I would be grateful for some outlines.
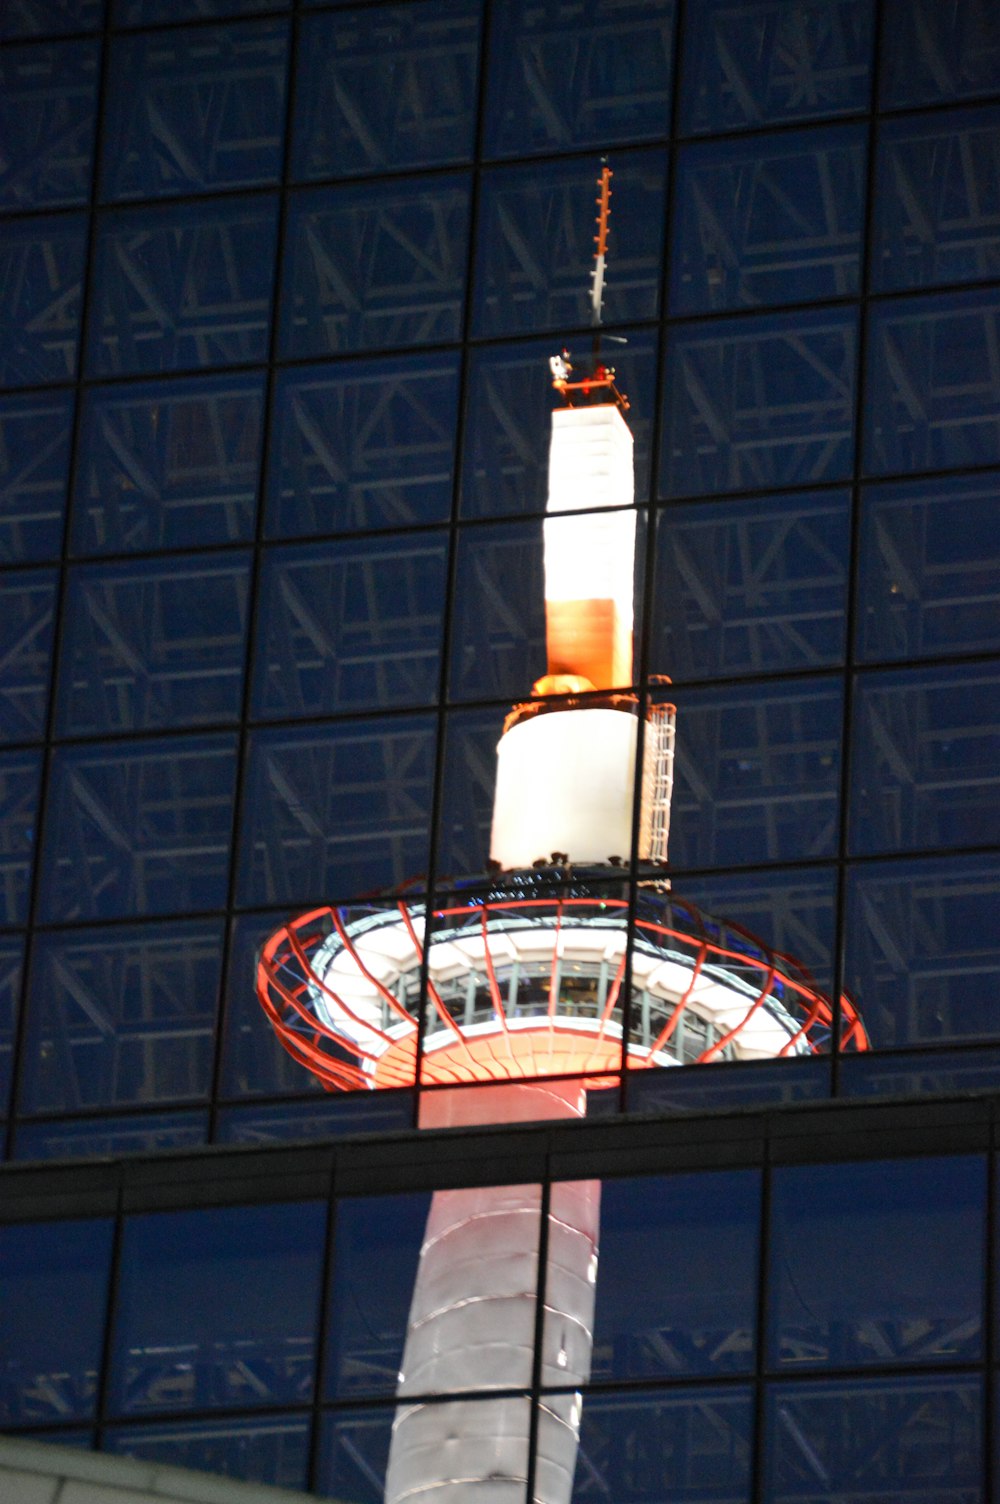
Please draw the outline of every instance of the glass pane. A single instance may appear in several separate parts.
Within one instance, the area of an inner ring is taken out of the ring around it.
[[[20,1002],[23,954],[23,940],[17,936],[5,936],[0,939],[0,1118],[7,1115],[11,1083],[14,1039]]]
[[[252,14],[261,11],[287,9],[290,0],[110,0],[114,24],[120,26],[152,25],[178,21]]]
[[[614,1499],[616,1504],[662,1504],[669,1499],[683,1499],[686,1504],[748,1504],[751,1497],[752,1405],[749,1390],[739,1387],[725,1391],[709,1388],[656,1393],[639,1391],[629,1395],[587,1395],[583,1400],[579,1447],[571,1502],[581,1504],[592,1498]],[[580,1397],[566,1394],[543,1398],[539,1415],[538,1476],[541,1488],[552,1488],[559,1476],[559,1433],[566,1424],[573,1426],[580,1413]]]
[[[308,1474],[310,1423],[305,1419],[279,1415],[261,1419],[182,1423],[153,1426],[109,1427],[102,1435],[102,1451],[162,1464],[293,1490],[305,1490]]]
[[[600,1381],[748,1371],[754,1363],[759,1226],[760,1178],[754,1170],[716,1173],[650,1176],[605,1180],[600,1189],[600,1243],[594,1321],[592,1378]],[[547,1293],[547,1343],[551,1343],[558,1322],[551,1293]]]
[[[472,350],[469,357],[461,504],[463,516],[480,517],[545,511],[547,497],[550,427],[547,416],[552,402],[549,357],[555,352],[556,340],[550,340]],[[612,356],[619,386],[631,401],[627,420],[634,439],[635,496],[643,501],[648,493],[657,356],[655,336],[648,331],[628,330],[616,337]],[[582,356],[589,342],[582,338],[571,342]]]
[[[944,669],[878,674],[859,678],[856,698],[851,787],[851,846],[854,853],[981,845],[1000,837],[1000,803],[997,799],[996,719],[994,711],[999,673],[988,665],[967,665]]]
[[[858,291],[866,141],[864,127],[847,126],[682,147],[679,153],[671,251],[671,311],[692,313],[842,297]]]
[[[769,1362],[785,1369],[969,1361],[979,1357],[984,1299],[986,1158],[969,1156],[775,1168],[772,1179]]]
[[[943,1094],[953,1097],[969,1092],[988,1093],[1000,1090],[1000,1051],[989,1048],[970,1049],[964,1046],[950,1050],[937,1045],[931,1050],[923,1049],[886,1055],[872,1052],[846,1056],[841,1060],[838,1081],[838,1095],[845,1097],[905,1096]]]
[[[741,1063],[736,1069],[730,1060],[718,1064],[702,1063],[681,1069],[633,1071],[627,1081],[628,1110],[633,1113],[712,1113],[737,1109],[792,1105],[827,1098],[831,1095],[831,1076],[829,1058],[813,1057],[774,1061]]]
[[[843,660],[851,497],[847,491],[826,491],[744,501],[662,509],[657,518],[658,556],[650,666],[669,673],[673,680],[718,678],[832,665]]]
[[[413,1494],[465,1496],[477,1492],[499,1499],[522,1499],[527,1470],[530,1405],[527,1396],[511,1396],[500,1399],[472,1399],[396,1410],[378,1407],[338,1410],[325,1417],[317,1487],[321,1495],[350,1504],[382,1504],[386,1498],[405,1498],[408,1486]],[[431,1439],[407,1446],[406,1421],[416,1419]],[[393,1465],[399,1466],[399,1452],[409,1451],[407,1472],[393,1476]],[[475,1477],[475,1487],[465,1481]]]
[[[479,7],[474,0],[436,0],[432,5],[382,6],[305,18],[300,29],[295,107],[296,117],[292,169],[298,179],[332,178],[463,162],[473,153],[479,41]]]
[[[85,565],[70,572],[64,608],[60,660],[58,727],[62,734],[107,733],[234,721],[241,713],[250,555],[244,554],[181,555],[123,565]]]
[[[0,753],[0,925],[23,924],[27,918],[28,898],[36,830],[36,812],[41,765],[40,753],[25,750]]]
[[[6,289],[4,338],[0,351],[0,387],[34,386],[73,379],[76,372],[83,268],[86,245],[86,215],[29,218],[0,224],[0,284]]]
[[[449,713],[446,725],[438,855],[438,878],[445,874],[463,877],[485,872],[489,854],[496,772],[496,749],[502,730],[506,708],[496,707],[482,711]]]
[[[951,102],[959,98],[995,94],[1000,73],[1000,45],[992,0],[967,0],[963,3],[940,4],[940,0],[888,0],[881,44],[882,58],[881,100],[883,107]]]
[[[800,860],[834,855],[837,847],[840,745],[842,736],[841,686],[838,681],[820,680],[768,684],[760,687],[694,691],[678,694],[677,741],[673,806],[670,834],[672,864],[676,867],[725,866],[755,862]]]
[[[440,643],[447,570],[447,536],[421,533],[399,539],[393,538],[269,550],[265,556],[258,594],[257,636],[253,715],[269,719],[433,703],[438,693]]]
[[[113,1226],[111,1219],[0,1225],[0,1279],[4,1292],[4,1319],[0,1327],[0,1413],[5,1427],[57,1423],[91,1418],[95,1413],[111,1258]]]
[[[50,397],[27,396],[0,398],[0,563],[37,561],[58,557],[62,544],[63,518],[67,488],[74,403],[71,394],[55,394]]]
[[[208,1143],[208,1111],[175,1111],[168,1113],[135,1113],[118,1117],[88,1116],[78,1120],[64,1119],[49,1123],[43,1121],[18,1125],[15,1131],[14,1158],[21,1161],[108,1158],[114,1159],[129,1155],[147,1156],[173,1150],[198,1148]]]
[[[407,1091],[379,1091],[327,1095],[320,1101],[282,1103],[269,1106],[237,1106],[219,1109],[215,1137],[217,1143],[253,1145],[323,1140],[338,1136],[375,1132],[405,1132],[414,1126],[413,1094]]]
[[[783,957],[786,963],[828,994],[833,985],[835,942],[835,904],[836,874],[832,869],[818,867],[768,872],[764,882],[755,874],[717,874],[686,877],[673,891],[674,902],[690,900],[709,915],[744,932]]]
[[[289,919],[287,909],[265,915],[253,915],[234,920],[230,930],[223,1036],[223,1061],[219,1091],[222,1096],[244,1100],[258,1096],[289,1095],[308,1096],[320,1090],[319,1081],[281,1047],[257,997],[256,989],[258,960],[264,943]]]
[[[494,168],[484,175],[477,237],[474,333],[483,336],[590,325],[590,293],[592,280],[596,185],[595,162],[585,160],[548,163],[542,178],[537,167]],[[605,323],[654,318],[658,310],[666,161],[663,152],[622,153],[615,157],[608,275],[603,302]]]
[[[859,657],[872,661],[906,660],[961,651],[1000,651],[1000,624],[995,605],[1000,592],[1000,542],[995,525],[1000,473],[865,488],[863,495],[858,616]]]
[[[887,1048],[1000,1038],[995,983],[1000,956],[995,920],[1000,879],[995,861],[987,857],[952,857],[945,860],[869,864],[849,872],[845,985],[863,1018],[873,1046]]]
[[[251,739],[247,786],[242,813],[239,892],[241,903],[303,903],[341,900],[399,883],[426,871],[435,737],[434,718],[405,716],[306,729],[258,732]]]
[[[841,1504],[901,1504],[904,1500],[933,1499],[934,1504],[982,1504],[982,1404],[979,1379],[961,1376],[956,1378],[898,1379],[775,1385],[769,1395],[765,1456],[768,1460],[764,1504],[798,1504],[835,1498]]]
[[[776,6],[772,0],[703,0],[686,13],[681,120],[684,133],[716,132],[790,120],[834,116],[869,108],[873,12],[866,0],[783,0]]]
[[[58,572],[47,570],[13,574],[0,574],[0,742],[38,740],[44,735],[48,694],[49,664],[52,646],[52,627]]]
[[[8,0],[0,13],[0,39],[41,35],[56,35],[73,32],[99,30],[104,8],[104,0]]]
[[[270,536],[294,536],[445,521],[450,517],[458,400],[458,365],[454,356],[426,356],[279,372],[277,380],[268,497],[267,529]]]
[[[429,1191],[380,1197],[347,1197],[337,1202],[326,1361],[326,1398],[396,1395],[421,1249],[432,1199]],[[538,1207],[535,1212],[535,1238],[537,1250]],[[380,1271],[377,1282],[370,1277],[373,1267]]]
[[[450,683],[452,699],[497,698],[501,700],[525,699],[535,681],[546,672],[542,521],[496,525],[466,529],[458,537]]]
[[[16,209],[87,203],[90,188],[99,52],[98,43],[75,41],[57,44],[7,49],[0,56],[0,137],[4,142],[4,155],[0,170],[0,207]]]
[[[73,502],[72,544],[75,554],[113,553],[252,540],[263,420],[263,377],[252,374],[92,388],[85,395]]]
[[[941,283],[985,280],[1000,274],[1000,125],[993,110],[972,109],[941,115],[883,122],[880,133],[875,204],[876,217],[872,280],[875,291],[916,288]]]
[[[280,177],[285,108],[284,102],[287,59],[287,22],[272,21],[249,25],[164,31],[112,40],[104,111],[101,197],[116,200],[205,192],[274,182]]]
[[[907,472],[1000,462],[1000,367],[995,356],[1000,332],[1000,294],[995,290],[929,298],[896,300],[873,305],[867,353],[868,391],[865,420],[864,463],[867,473]]]
[[[223,939],[221,925],[189,923],[42,934],[35,942],[27,1016],[20,1104],[23,1112],[81,1112],[89,1108],[164,1103],[207,1096],[211,1083]]]
[[[51,766],[45,842],[44,917],[51,920],[121,917],[220,908],[226,900],[236,756],[233,737],[217,736],[57,749]]]
[[[94,375],[140,374],[261,361],[267,355],[278,203],[268,195],[108,213],[99,222],[94,264],[88,366]]]
[[[673,1],[601,0],[584,8],[563,6],[556,0],[507,0],[493,11],[487,108],[486,149],[490,156],[510,156],[591,146],[602,148],[664,136],[669,124]]]
[[[313,1389],[315,1341],[326,1216],[325,1204],[317,1201],[136,1215],[125,1220],[110,1388],[110,1409],[117,1414],[309,1403]]]
[[[769,315],[674,328],[668,342],[661,489],[663,496],[810,484],[842,478],[851,472],[854,448],[855,315],[852,311],[827,310],[785,315]]]
[[[291,198],[282,282],[281,351],[288,358],[456,340],[461,332],[468,226],[468,182],[463,175],[299,192]]]

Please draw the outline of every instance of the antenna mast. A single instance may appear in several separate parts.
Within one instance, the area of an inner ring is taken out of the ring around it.
[[[615,370],[601,361],[602,319],[607,262],[612,170],[603,158],[597,184],[598,189],[594,259],[590,287],[591,324],[594,331],[592,353],[593,366],[590,374],[572,380],[574,367],[567,348],[549,359],[554,389],[559,392],[567,407],[612,402],[624,413],[630,408],[628,398],[615,386]],[[622,344],[627,342],[622,338],[607,336]]]

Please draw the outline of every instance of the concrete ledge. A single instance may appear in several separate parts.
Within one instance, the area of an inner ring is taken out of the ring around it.
[[[219,1477],[185,1469],[24,1439],[0,1436],[0,1499],[5,1504],[316,1504],[314,1495]]]

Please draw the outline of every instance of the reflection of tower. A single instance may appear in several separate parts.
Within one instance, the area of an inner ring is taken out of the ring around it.
[[[673,768],[674,711],[666,702],[642,711],[643,773],[636,798],[641,701],[632,691],[635,526],[632,445],[624,400],[595,346],[594,369],[577,380],[565,351],[550,364],[563,405],[553,414],[544,544],[547,672],[508,717],[498,747],[491,845],[491,879],[425,918],[422,906],[403,898],[356,918],[326,907],[294,919],[267,941],[258,968],[258,995],[285,1048],[331,1089],[366,1089],[413,1084],[443,1088],[494,1082],[488,1091],[435,1089],[422,1099],[423,1127],[575,1117],[611,1072],[712,1060],[806,1055],[827,1046],[835,1011],[792,964],[668,895],[664,880]],[[433,1200],[411,1306],[385,1496],[387,1503],[458,1504],[472,1496],[498,1504],[524,1500],[529,1418],[525,1401],[422,1403],[420,1396],[524,1390],[531,1381],[535,1320],[537,1187],[438,1191]],[[564,1504],[572,1493],[580,1406],[573,1388],[589,1378],[599,1222],[599,1183],[557,1187],[551,1208],[541,1382],[568,1391],[543,1407],[538,1428],[535,1499]],[[610,170],[601,171],[593,308],[599,325],[610,196]],[[631,907],[620,882],[636,824],[640,887]],[[864,1032],[847,999],[840,1000],[842,1038],[864,1048]]]

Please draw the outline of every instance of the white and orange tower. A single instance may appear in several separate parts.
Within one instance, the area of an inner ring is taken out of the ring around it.
[[[664,700],[647,706],[633,688],[633,590],[636,520],[629,408],[595,340],[593,366],[578,377],[565,351],[550,362],[561,405],[553,411],[544,542],[547,672],[507,717],[498,745],[489,878],[433,912],[402,895],[357,919],[331,906],[314,910],[285,924],[264,946],[258,965],[257,994],[283,1046],[332,1091],[421,1084],[424,1128],[583,1116],[589,1091],[605,1088],[621,1072],[717,1060],[802,1056],[828,1047],[836,1010],[794,963],[669,895],[664,877],[673,775],[675,708]],[[531,1383],[536,1303],[539,1188],[499,1186],[434,1194],[412,1300],[385,1491],[386,1504],[524,1504],[530,1408],[522,1399],[464,1400],[463,1391],[523,1391]],[[552,1188],[541,1381],[563,1391],[542,1405],[537,1431],[534,1498],[537,1504],[570,1504],[578,1443],[579,1387],[589,1378],[600,1215],[599,1181]],[[592,307],[595,327],[601,323],[612,171],[600,172]],[[864,1028],[847,999],[840,999],[841,1040],[865,1048]],[[638,897],[624,897],[622,870],[636,845]]]

